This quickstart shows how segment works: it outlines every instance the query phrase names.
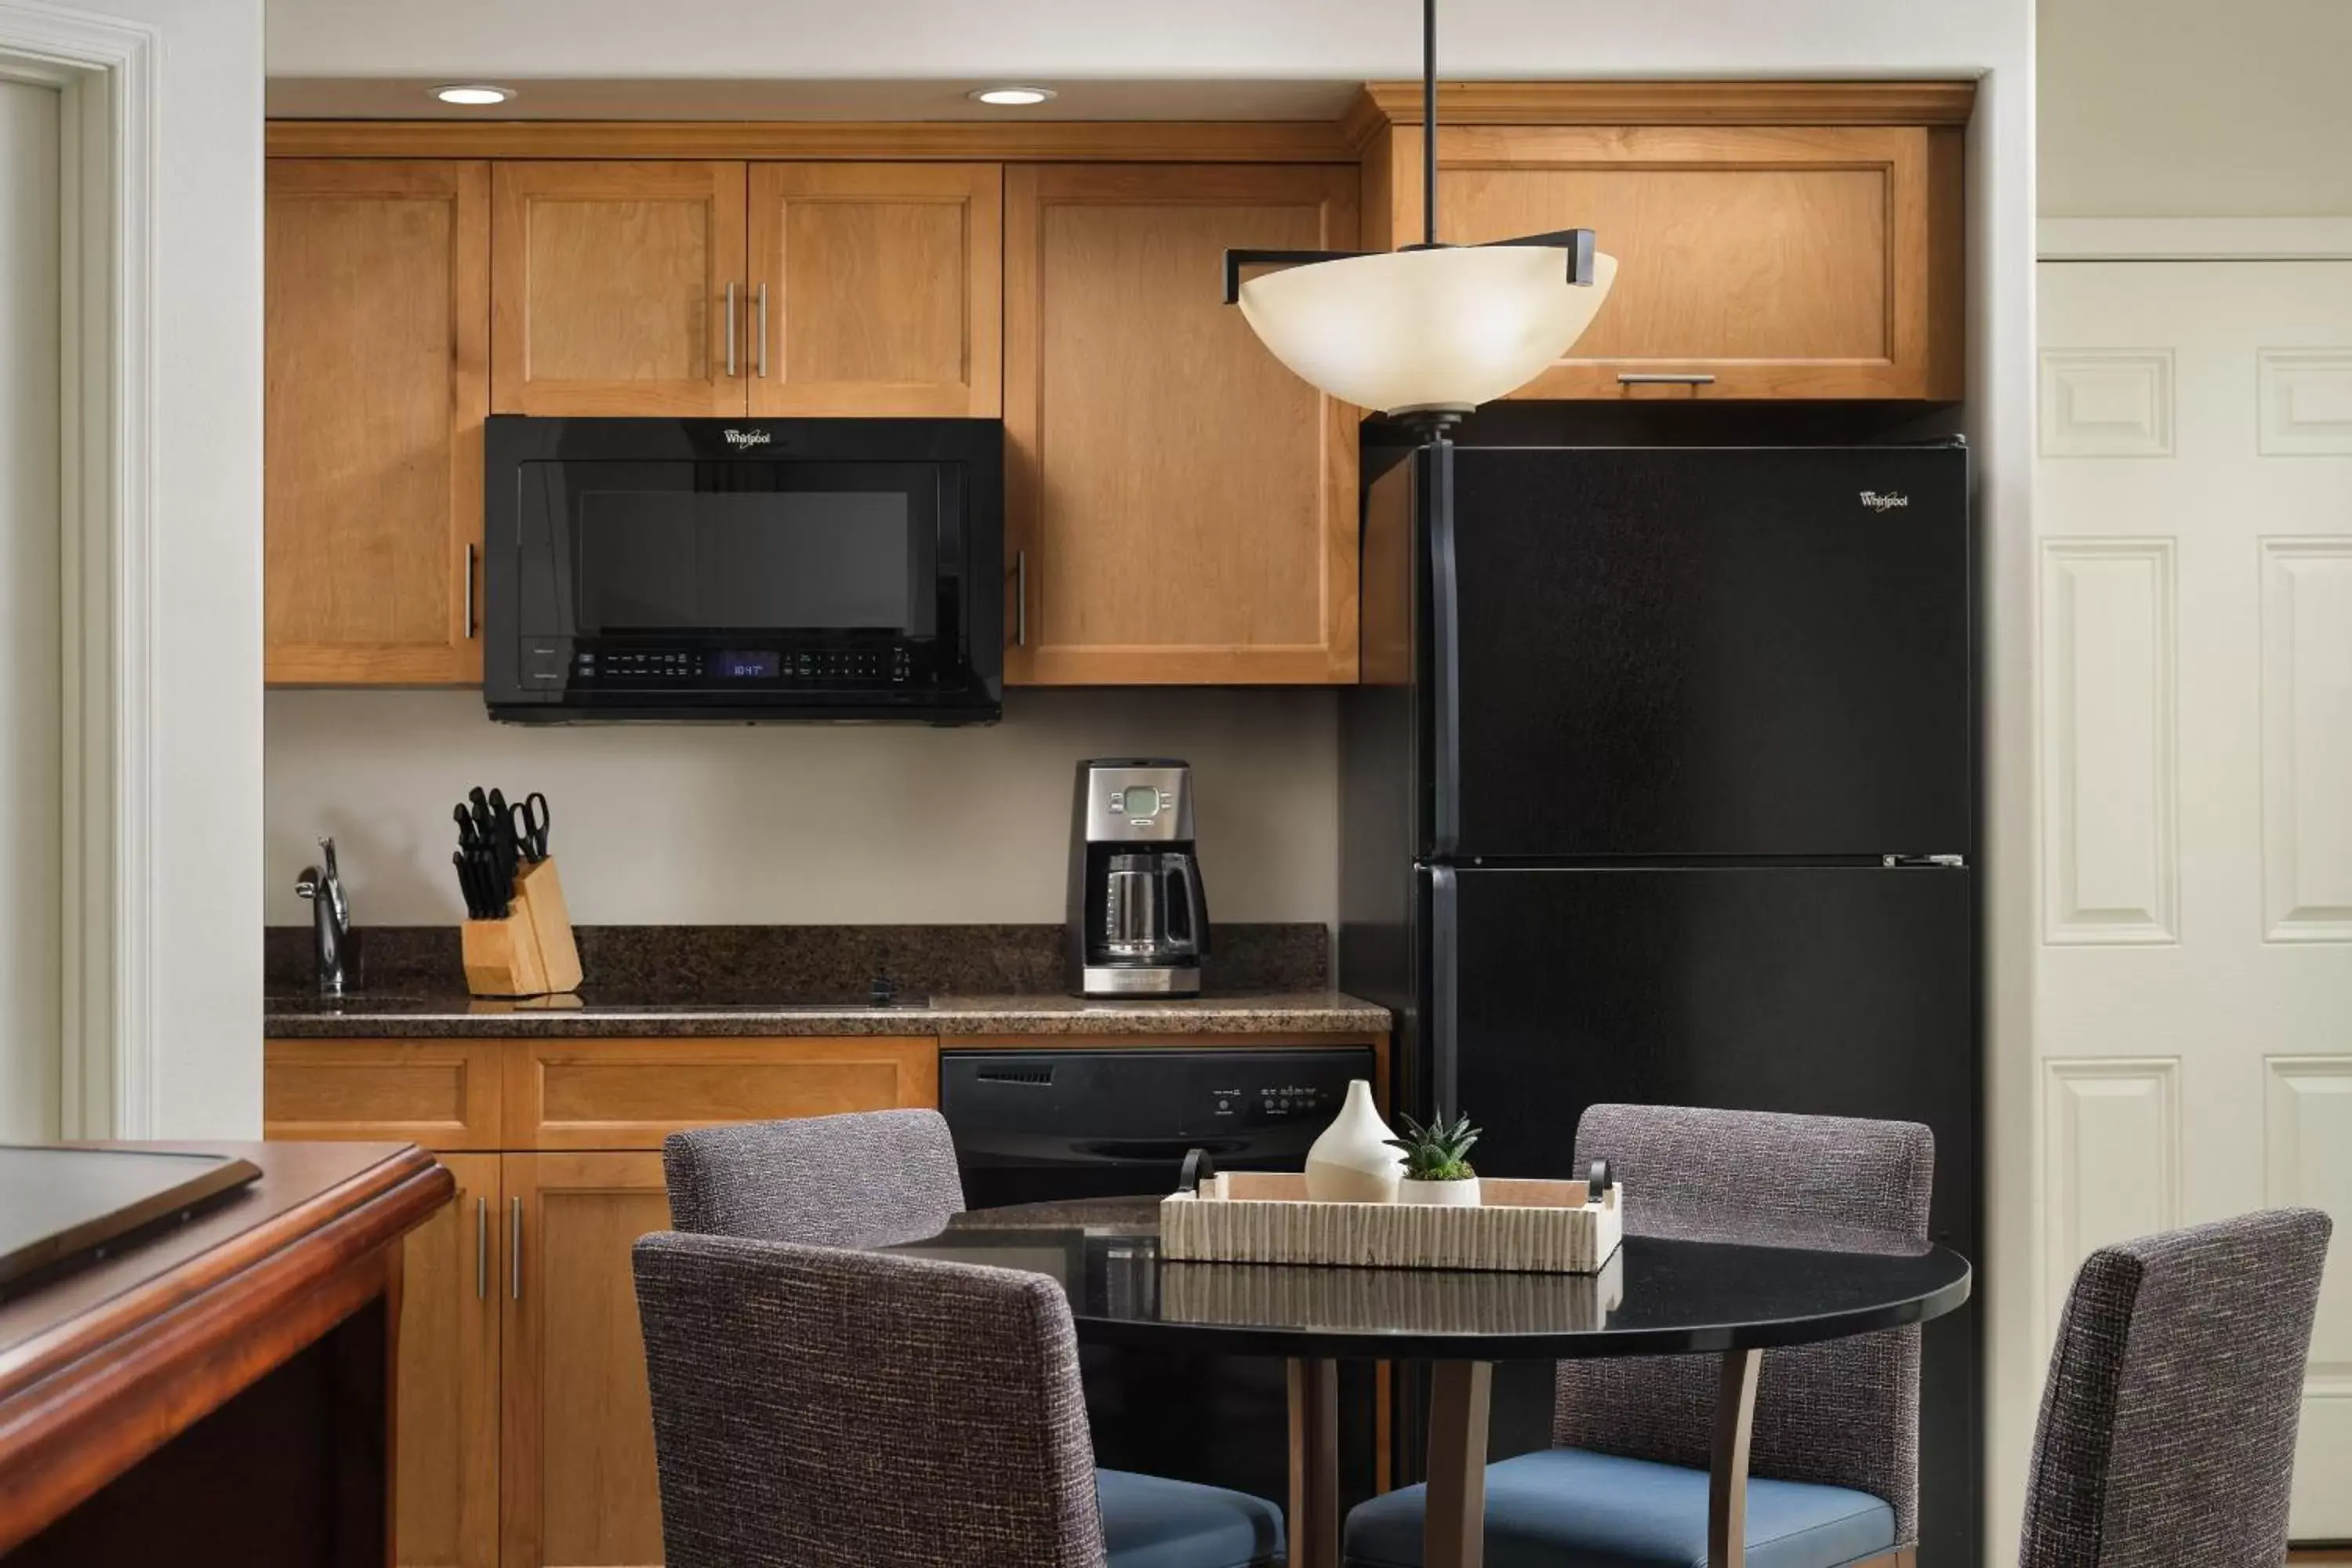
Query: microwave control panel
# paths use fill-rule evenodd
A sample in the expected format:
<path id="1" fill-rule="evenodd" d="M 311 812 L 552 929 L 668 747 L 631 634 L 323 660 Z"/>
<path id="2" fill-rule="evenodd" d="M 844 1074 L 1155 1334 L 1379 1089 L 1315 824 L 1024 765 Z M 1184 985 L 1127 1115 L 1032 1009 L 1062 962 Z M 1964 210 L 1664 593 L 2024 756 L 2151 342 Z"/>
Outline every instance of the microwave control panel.
<path id="1" fill-rule="evenodd" d="M 540 684 L 608 690 L 709 689 L 885 689 L 908 687 L 930 677 L 929 648 L 907 642 L 886 646 L 814 647 L 575 647 L 565 660 L 561 647 L 526 648 L 525 669 Z"/>

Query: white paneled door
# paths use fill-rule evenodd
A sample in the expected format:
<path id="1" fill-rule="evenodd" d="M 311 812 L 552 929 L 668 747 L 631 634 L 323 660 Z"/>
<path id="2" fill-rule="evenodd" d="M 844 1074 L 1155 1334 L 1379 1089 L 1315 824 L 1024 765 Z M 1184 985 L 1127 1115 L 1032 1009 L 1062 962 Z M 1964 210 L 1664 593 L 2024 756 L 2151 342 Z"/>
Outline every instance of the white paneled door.
<path id="1" fill-rule="evenodd" d="M 2297 1540 L 2352 1540 L 2352 261 L 2301 262 L 2047 262 L 2040 268 L 2042 388 L 2037 487 L 2041 955 L 2037 982 L 2044 1346 L 2079 1258 L 2097 1245 L 2158 1228 L 2289 1203 L 2327 1209 L 2338 1226 L 2309 1364 L 2292 1529 Z"/>

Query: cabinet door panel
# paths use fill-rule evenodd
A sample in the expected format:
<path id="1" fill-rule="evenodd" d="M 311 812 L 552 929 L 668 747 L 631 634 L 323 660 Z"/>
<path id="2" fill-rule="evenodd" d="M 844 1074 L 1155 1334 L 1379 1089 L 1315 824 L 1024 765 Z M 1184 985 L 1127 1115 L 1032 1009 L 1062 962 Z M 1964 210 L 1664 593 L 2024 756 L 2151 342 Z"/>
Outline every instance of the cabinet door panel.
<path id="1" fill-rule="evenodd" d="M 629 1254 L 637 1237 L 669 1226 L 660 1155 L 648 1152 L 507 1154 L 502 1168 L 509 1226 L 520 1213 L 520 1247 L 507 1253 L 502 1380 L 502 1568 L 585 1568 L 589 1565 L 658 1563 L 662 1559 L 659 1504 L 648 1392 Z"/>
<path id="2" fill-rule="evenodd" d="M 498 1561 L 499 1356 L 498 1253 L 488 1245 L 500 1216 L 499 1160 L 494 1153 L 442 1156 L 458 1184 L 455 1200 L 404 1239 L 397 1381 L 395 1562 L 402 1568 L 494 1568 Z"/>
<path id="3" fill-rule="evenodd" d="M 931 1108 L 937 1105 L 938 1041 L 929 1036 L 633 1040 L 588 1039 L 512 1042 L 506 1059 L 506 1144 L 515 1149 L 657 1149 L 669 1132 L 701 1125 L 912 1107 Z"/>
<path id="4" fill-rule="evenodd" d="M 992 164 L 761 163 L 751 166 L 750 225 L 753 299 L 751 413 L 782 416 L 993 416 L 1001 410 L 1001 166 Z M 756 302 L 761 288 L 768 291 L 764 316 Z"/>
<path id="5" fill-rule="evenodd" d="M 595 416 L 723 416 L 745 411 L 745 171 L 741 163 L 499 163 L 494 167 L 493 405 L 499 413 Z M 735 288 L 734 355 L 730 369 L 727 289 Z"/>
<path id="6" fill-rule="evenodd" d="M 1475 243 L 1569 226 L 1590 226 L 1621 266 L 1612 295 L 1570 356 L 1515 395 L 1526 398 L 1661 396 L 1916 398 L 1958 396 L 1958 133 L 1916 127 L 1455 127 L 1440 130 L 1440 237 Z M 1393 183 L 1391 219 L 1400 232 L 1418 231 L 1422 193 L 1410 178 Z M 1391 171 L 1417 170 L 1420 132 L 1399 130 L 1391 149 Z M 1709 376 L 1692 385 L 1625 384 L 1622 374 Z"/>
<path id="7" fill-rule="evenodd" d="M 499 1146 L 500 1045 L 494 1041 L 378 1039 L 276 1039 L 265 1041 L 264 1135 L 270 1139 L 407 1140 L 435 1150 L 492 1150 Z"/>
<path id="8" fill-rule="evenodd" d="M 1356 412 L 1321 395 L 1274 359 L 1215 286 L 1225 248 L 1345 248 L 1355 241 L 1355 172 L 1330 166 L 1039 165 L 1007 169 L 1005 365 L 1009 542 L 1027 615 L 1009 615 L 1008 679 L 1035 684 L 1320 682 L 1353 680 L 1356 658 Z"/>
<path id="9" fill-rule="evenodd" d="M 269 682 L 326 684 L 462 684 L 481 679 L 472 559 L 482 540 L 482 421 L 488 406 L 488 165 L 472 162 L 271 160 L 268 172 L 265 438 L 265 668 Z"/>

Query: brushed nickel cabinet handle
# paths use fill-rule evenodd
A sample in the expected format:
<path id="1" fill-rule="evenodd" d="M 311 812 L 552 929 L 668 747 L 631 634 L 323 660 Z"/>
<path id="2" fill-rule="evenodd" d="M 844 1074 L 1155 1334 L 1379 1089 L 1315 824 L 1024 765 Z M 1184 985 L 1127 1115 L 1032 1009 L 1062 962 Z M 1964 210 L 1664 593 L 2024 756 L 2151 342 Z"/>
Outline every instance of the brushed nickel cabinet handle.
<path id="1" fill-rule="evenodd" d="M 519 1196 L 511 1199 L 509 1235 L 509 1271 L 510 1299 L 519 1302 L 521 1297 L 521 1254 L 523 1215 L 521 1200 Z"/>
<path id="2" fill-rule="evenodd" d="M 769 284 L 763 280 L 758 287 L 757 321 L 758 340 L 756 358 L 757 374 L 760 378 L 768 376 L 769 332 Z"/>
<path id="3" fill-rule="evenodd" d="M 1024 647 L 1028 645 L 1027 631 L 1027 604 L 1025 549 L 1016 552 L 1016 646 Z"/>
<path id="4" fill-rule="evenodd" d="M 725 286 L 724 326 L 726 340 L 726 375 L 730 378 L 738 375 L 738 353 L 736 303 L 737 284 L 731 281 Z"/>
<path id="5" fill-rule="evenodd" d="M 472 641 L 478 634 L 476 605 L 476 585 L 478 546 L 468 542 L 466 549 L 463 585 L 465 610 L 465 638 Z"/>
<path id="6" fill-rule="evenodd" d="M 1704 373 L 1620 373 L 1617 377 L 1619 384 L 1627 385 L 1648 384 L 1703 385 L 1714 384 L 1716 378 L 1715 374 Z"/>
<path id="7" fill-rule="evenodd" d="M 476 1221 L 476 1293 L 478 1300 L 486 1299 L 488 1287 L 488 1250 L 487 1210 L 487 1198 L 478 1196 Z"/>

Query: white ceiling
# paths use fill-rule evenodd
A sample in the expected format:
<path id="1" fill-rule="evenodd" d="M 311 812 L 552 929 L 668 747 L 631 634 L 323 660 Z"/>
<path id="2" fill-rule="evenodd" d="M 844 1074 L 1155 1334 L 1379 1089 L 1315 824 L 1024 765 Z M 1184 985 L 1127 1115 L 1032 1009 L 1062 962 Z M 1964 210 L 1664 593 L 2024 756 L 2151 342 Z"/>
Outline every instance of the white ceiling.
<path id="1" fill-rule="evenodd" d="M 1098 85 L 1118 98 L 1140 82 L 1326 86 L 1419 73 L 1422 6 L 1409 0 L 267 0 L 265 44 L 272 79 L 380 79 L 414 85 L 474 77 L 582 84 L 611 78 L 788 84 L 902 82 L 922 92 L 1034 78 L 1076 96 Z M 1441 15 L 1441 70 L 1453 78 L 1959 75 L 2019 61 L 2031 30 L 2032 0 L 1652 0 L 1632 5 L 1589 0 L 1445 0 Z M 1161 112 L 1196 115 L 1206 109 L 1171 104 Z M 1119 102 L 1114 118 L 1144 112 Z"/>

